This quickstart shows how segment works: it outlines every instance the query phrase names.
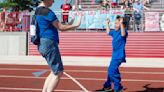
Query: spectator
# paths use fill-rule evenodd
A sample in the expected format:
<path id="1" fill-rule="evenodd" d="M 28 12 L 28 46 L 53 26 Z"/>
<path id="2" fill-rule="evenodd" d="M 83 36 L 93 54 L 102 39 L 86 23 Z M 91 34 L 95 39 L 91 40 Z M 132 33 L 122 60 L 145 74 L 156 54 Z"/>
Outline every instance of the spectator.
<path id="1" fill-rule="evenodd" d="M 65 3 L 61 5 L 62 13 L 62 23 L 66 24 L 67 22 L 68 24 L 68 19 L 69 15 L 68 17 L 69 13 L 69 12 L 72 8 L 72 6 L 66 2 L 68 1 L 66 0 L 65 1 Z"/>
<path id="2" fill-rule="evenodd" d="M 127 24 L 126 28 L 129 29 L 129 25 L 130 19 L 132 16 L 131 9 L 132 5 L 131 0 L 123 0 L 121 4 L 122 6 L 121 5 L 121 10 L 125 10 L 125 18 L 124 19 L 126 20 L 126 24 Z"/>
<path id="3" fill-rule="evenodd" d="M 111 8 L 111 4 L 110 0 L 103 0 L 102 3 L 102 8 L 106 10 L 109 8 Z"/>
<path id="4" fill-rule="evenodd" d="M 135 0 L 135 3 L 133 5 L 133 10 L 136 12 L 141 12 L 141 14 L 144 9 L 148 10 L 150 9 L 145 6 L 143 6 L 145 5 L 141 3 L 140 0 Z"/>
<path id="5" fill-rule="evenodd" d="M 130 10 L 131 6 L 132 6 L 132 2 L 129 0 L 123 0 L 121 4 L 121 9 Z"/>
<path id="6" fill-rule="evenodd" d="M 139 1 L 141 0 L 135 0 L 135 3 L 133 5 L 134 14 L 135 28 L 136 31 L 140 31 L 141 26 L 140 28 L 141 20 L 141 19 L 143 15 L 143 11 L 144 9 L 148 10 L 150 9 L 146 7 Z"/>
<path id="7" fill-rule="evenodd" d="M 13 31 L 14 27 L 13 23 L 14 25 L 14 18 L 12 13 L 10 12 L 7 16 L 5 23 L 5 30 L 8 31 Z"/>
<path id="8" fill-rule="evenodd" d="M 13 26 L 13 31 L 20 31 L 20 27 L 19 29 L 18 26 L 21 22 L 20 23 L 18 16 L 19 18 L 19 12 L 13 12 L 13 21 L 14 19 Z"/>
<path id="9" fill-rule="evenodd" d="M 112 0 L 111 6 L 113 7 L 111 8 L 117 8 L 118 6 L 119 0 Z"/>

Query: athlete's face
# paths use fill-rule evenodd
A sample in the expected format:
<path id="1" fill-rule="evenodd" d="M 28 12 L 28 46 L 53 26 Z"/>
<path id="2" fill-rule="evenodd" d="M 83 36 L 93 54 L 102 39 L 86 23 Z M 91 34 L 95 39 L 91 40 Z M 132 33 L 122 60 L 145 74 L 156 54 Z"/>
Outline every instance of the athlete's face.
<path id="1" fill-rule="evenodd" d="M 115 24 L 115 29 L 117 32 L 120 27 L 120 23 L 119 19 L 116 19 Z"/>

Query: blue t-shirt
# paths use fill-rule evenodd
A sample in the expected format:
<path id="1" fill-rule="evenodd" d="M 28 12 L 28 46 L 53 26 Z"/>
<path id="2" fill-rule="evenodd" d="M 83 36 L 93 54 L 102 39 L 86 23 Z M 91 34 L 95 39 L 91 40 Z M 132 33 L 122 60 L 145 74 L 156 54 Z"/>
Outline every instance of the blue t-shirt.
<path id="1" fill-rule="evenodd" d="M 40 37 L 43 38 L 47 38 L 53 40 L 58 43 L 59 43 L 59 40 L 58 29 L 54 27 L 52 23 L 58 21 L 58 20 L 54 12 L 48 8 L 44 7 L 40 7 L 43 9 L 40 9 L 39 13 L 36 17 L 36 21 L 37 20 L 40 32 Z M 39 6 L 38 8 L 40 8 Z"/>
<path id="2" fill-rule="evenodd" d="M 126 39 L 128 35 L 127 29 L 126 31 L 125 29 L 126 34 L 127 35 L 123 37 L 121 34 L 121 29 L 117 30 L 119 31 L 111 30 L 109 33 L 109 35 L 112 36 L 113 40 L 112 38 L 112 59 L 118 59 L 122 61 L 122 62 L 126 62 L 126 56 L 125 51 Z"/>

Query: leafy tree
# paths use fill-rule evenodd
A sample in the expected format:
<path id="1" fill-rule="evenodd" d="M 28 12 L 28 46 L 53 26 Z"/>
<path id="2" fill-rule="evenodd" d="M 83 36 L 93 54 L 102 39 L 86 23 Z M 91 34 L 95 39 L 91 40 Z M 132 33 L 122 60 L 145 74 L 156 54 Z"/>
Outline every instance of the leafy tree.
<path id="1" fill-rule="evenodd" d="M 4 8 L 11 9 L 11 11 L 20 11 L 27 10 L 31 11 L 36 7 L 37 7 L 40 0 L 5 0 L 2 2 L 0 2 L 0 7 L 2 8 L 6 7 Z"/>

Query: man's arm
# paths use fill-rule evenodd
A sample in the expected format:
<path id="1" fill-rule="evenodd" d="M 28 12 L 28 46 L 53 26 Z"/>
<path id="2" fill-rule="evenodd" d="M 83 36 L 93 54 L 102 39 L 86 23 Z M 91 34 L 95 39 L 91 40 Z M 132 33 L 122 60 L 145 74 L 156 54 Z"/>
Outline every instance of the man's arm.
<path id="1" fill-rule="evenodd" d="M 63 24 L 58 21 L 54 22 L 53 21 L 53 26 L 60 30 L 61 31 L 66 31 L 74 29 L 80 26 L 81 22 L 81 15 L 78 19 L 76 24 L 63 25 Z"/>
<path id="2" fill-rule="evenodd" d="M 121 32 L 121 36 L 125 37 L 126 35 L 125 29 L 125 25 L 123 23 L 123 18 L 120 19 Z"/>

